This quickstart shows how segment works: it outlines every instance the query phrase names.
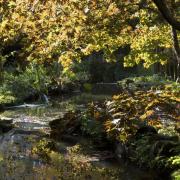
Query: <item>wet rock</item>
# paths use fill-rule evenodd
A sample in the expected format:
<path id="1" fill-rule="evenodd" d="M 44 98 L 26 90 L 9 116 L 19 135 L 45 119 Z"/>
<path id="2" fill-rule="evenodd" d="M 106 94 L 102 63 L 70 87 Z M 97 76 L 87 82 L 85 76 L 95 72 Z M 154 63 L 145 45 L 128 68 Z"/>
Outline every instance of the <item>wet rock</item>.
<path id="1" fill-rule="evenodd" d="M 57 119 L 53 120 L 49 123 L 50 129 L 51 127 L 50 137 L 56 139 L 60 139 L 63 134 L 71 134 L 77 131 L 80 127 L 79 113 L 77 112 L 67 112 L 64 116 L 64 117 Z"/>
<path id="2" fill-rule="evenodd" d="M 153 127 L 151 126 L 143 126 L 141 127 L 137 130 L 136 135 L 150 134 L 157 134 L 157 130 Z"/>
<path id="3" fill-rule="evenodd" d="M 8 153 L 13 151 L 15 156 L 17 152 L 18 154 L 18 148 L 22 149 L 22 151 L 27 146 L 28 148 L 31 144 L 30 141 L 32 140 L 34 143 L 35 137 L 39 137 L 39 136 L 31 134 L 31 137 L 29 134 L 31 133 L 27 133 L 25 132 L 27 131 L 15 128 L 13 129 L 7 133 L 0 136 L 0 144 L 1 142 L 0 151 L 2 153 L 8 155 Z M 28 141 L 26 140 L 29 139 Z M 13 146 L 13 150 L 12 148 Z"/>
<path id="4" fill-rule="evenodd" d="M 0 145 L 1 143 L 0 149 L 0 153 L 4 155 L 4 157 L 14 156 L 16 160 L 22 157 L 29 159 L 31 158 L 31 150 L 34 144 L 35 144 L 41 139 L 46 136 L 45 135 L 45 134 L 41 132 L 37 131 L 30 131 L 17 128 L 15 128 L 4 134 L 0 136 Z"/>
<path id="5" fill-rule="evenodd" d="M 27 97 L 24 98 L 24 102 L 33 102 L 38 100 L 40 95 L 39 96 L 39 92 L 34 91 L 36 90 L 31 90 L 29 94 L 25 96 Z"/>
<path id="6" fill-rule="evenodd" d="M 30 135 L 34 135 L 44 137 L 48 136 L 46 134 L 40 131 L 36 130 L 26 130 L 17 128 L 12 130 L 8 133 L 15 135 L 28 135 L 26 136 Z"/>
<path id="7" fill-rule="evenodd" d="M 127 155 L 127 149 L 126 145 L 120 142 L 117 144 L 116 145 L 115 153 L 118 159 L 121 160 L 125 159 L 125 158 Z"/>
<path id="8" fill-rule="evenodd" d="M 25 104 L 20 105 L 7 107 L 6 109 L 14 109 L 27 108 L 36 108 L 45 106 L 47 104 L 29 104 L 23 103 Z"/>
<path id="9" fill-rule="evenodd" d="M 13 122 L 13 119 L 12 118 L 4 117 L 0 117 L 1 122 L 2 121 L 6 121 L 4 120 L 8 121 Z"/>
<path id="10" fill-rule="evenodd" d="M 0 179 L 22 179 L 23 175 L 26 174 L 24 175 L 30 174 L 32 178 L 33 176 L 33 169 L 42 165 L 43 165 L 42 162 L 39 157 L 32 154 L 32 149 L 42 137 L 42 133 L 35 131 L 28 131 L 21 129 L 15 128 L 10 131 L 0 136 L 0 155 L 3 159 L 3 161 L 1 161 L 0 172 Z M 21 178 L 18 176 L 21 175 Z M 10 174 L 8 173 L 11 172 Z"/>
<path id="11" fill-rule="evenodd" d="M 5 133 L 9 131 L 14 128 L 13 121 L 12 119 L 3 117 L 3 118 L 0 119 L 0 134 L 3 133 Z"/>

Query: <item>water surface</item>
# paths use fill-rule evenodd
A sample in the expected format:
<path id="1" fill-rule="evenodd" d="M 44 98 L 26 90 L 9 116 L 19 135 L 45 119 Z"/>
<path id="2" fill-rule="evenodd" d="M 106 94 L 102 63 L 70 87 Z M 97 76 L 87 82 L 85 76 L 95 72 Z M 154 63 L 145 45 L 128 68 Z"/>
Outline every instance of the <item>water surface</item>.
<path id="1" fill-rule="evenodd" d="M 76 180 L 83 179 L 89 179 L 100 180 L 109 179 L 136 180 L 152 180 L 156 179 L 156 175 L 151 172 L 140 169 L 133 165 L 128 164 L 124 162 L 117 162 L 114 156 L 113 152 L 104 151 L 100 151 L 92 145 L 90 140 L 82 137 L 78 137 L 74 144 L 67 141 L 56 142 L 57 147 L 59 147 L 59 152 L 53 153 L 51 162 L 47 162 L 37 155 L 32 153 L 33 148 L 40 140 L 45 139 L 49 140 L 45 133 L 49 133 L 50 127 L 49 129 L 48 123 L 52 120 L 62 116 L 66 111 L 76 109 L 85 109 L 87 103 L 96 99 L 100 100 L 109 98 L 109 96 L 78 95 L 78 96 L 56 98 L 51 100 L 50 104 L 42 106 L 20 107 L 12 108 L 0 114 L 1 117 L 5 117 L 12 118 L 16 128 L 7 133 L 0 136 L 0 180 L 50 180 L 62 179 L 67 180 L 72 179 Z"/>

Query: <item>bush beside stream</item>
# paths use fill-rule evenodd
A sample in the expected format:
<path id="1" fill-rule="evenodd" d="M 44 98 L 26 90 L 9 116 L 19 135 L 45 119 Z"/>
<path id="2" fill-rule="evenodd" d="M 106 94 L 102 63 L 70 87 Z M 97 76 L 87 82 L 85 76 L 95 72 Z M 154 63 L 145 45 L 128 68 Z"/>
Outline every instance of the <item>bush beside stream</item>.
<path id="1" fill-rule="evenodd" d="M 82 130 L 95 139 L 107 137 L 106 139 L 121 145 L 116 147 L 121 149 L 117 152 L 120 157 L 125 157 L 141 166 L 149 168 L 153 168 L 161 172 L 171 172 L 175 171 L 173 174 L 173 178 L 177 179 L 180 166 L 179 160 L 180 156 L 179 127 L 179 117 L 180 113 L 179 109 L 180 101 L 177 95 L 170 92 L 162 92 L 158 94 L 152 91 L 139 91 L 131 93 L 123 93 L 119 95 L 113 96 L 112 100 L 101 104 L 91 104 L 88 111 L 83 115 L 82 122 Z"/>
<path id="2" fill-rule="evenodd" d="M 166 174 L 173 179 L 178 179 L 180 175 L 179 173 L 180 165 L 180 148 L 179 135 L 180 131 L 179 126 L 180 116 L 180 103 L 178 87 L 176 91 L 169 91 L 164 87 L 159 90 L 147 90 L 135 91 L 127 89 L 123 93 L 113 96 L 111 100 L 107 100 L 103 102 L 94 102 L 89 104 L 85 112 L 69 112 L 65 118 L 56 121 L 54 126 L 56 131 L 51 127 L 53 132 L 56 132 L 56 137 L 62 137 L 63 134 L 72 134 L 81 132 L 84 136 L 88 136 L 93 140 L 95 145 L 99 148 L 106 148 L 110 145 L 115 152 L 118 158 L 125 159 L 139 165 L 140 167 L 144 167 L 154 169 L 161 174 Z M 61 124 L 64 120 L 68 126 L 64 127 L 64 132 L 60 131 L 61 127 L 58 128 L 57 124 Z M 174 85 L 169 84 L 167 88 L 172 88 Z M 66 118 L 70 116 L 72 118 Z M 75 122 L 76 126 L 73 125 Z"/>

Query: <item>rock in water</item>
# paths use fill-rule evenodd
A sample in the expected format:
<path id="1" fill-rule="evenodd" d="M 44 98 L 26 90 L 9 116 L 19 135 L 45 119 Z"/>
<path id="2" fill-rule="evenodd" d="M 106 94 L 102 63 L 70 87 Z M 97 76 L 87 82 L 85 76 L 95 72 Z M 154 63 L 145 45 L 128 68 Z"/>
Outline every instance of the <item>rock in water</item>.
<path id="1" fill-rule="evenodd" d="M 5 133 L 9 131 L 14 128 L 13 121 L 12 119 L 8 118 L 1 118 L 0 121 L 0 133 Z"/>
<path id="2" fill-rule="evenodd" d="M 44 94 L 43 93 L 41 98 L 42 100 L 45 104 L 49 104 L 49 100 L 47 96 Z"/>
<path id="3" fill-rule="evenodd" d="M 53 138 L 57 139 L 61 138 L 63 134 L 71 134 L 75 132 L 80 127 L 79 114 L 78 112 L 67 112 L 64 116 L 63 118 L 56 119 L 51 121 L 49 124 L 49 125 L 51 129 L 50 137 L 51 136 Z"/>
<path id="4" fill-rule="evenodd" d="M 120 160 L 124 160 L 127 154 L 127 147 L 125 146 L 126 145 L 120 142 L 116 145 L 116 148 L 115 153 L 118 159 Z"/>

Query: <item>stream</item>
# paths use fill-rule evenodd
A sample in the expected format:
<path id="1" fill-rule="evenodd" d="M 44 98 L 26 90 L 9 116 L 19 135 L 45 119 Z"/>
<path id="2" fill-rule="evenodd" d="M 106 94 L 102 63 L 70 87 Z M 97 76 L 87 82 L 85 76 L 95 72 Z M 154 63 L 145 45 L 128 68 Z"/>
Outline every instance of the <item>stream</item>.
<path id="1" fill-rule="evenodd" d="M 155 173 L 147 170 L 140 169 L 134 165 L 123 162 L 118 162 L 114 156 L 113 152 L 98 150 L 93 146 L 88 138 L 80 137 L 76 137 L 76 141 L 71 141 L 67 139 L 60 142 L 56 142 L 56 149 L 58 149 L 57 153 L 52 154 L 53 157 L 50 163 L 45 161 L 36 154 L 32 153 L 32 149 L 40 140 L 44 139 L 48 141 L 49 139 L 47 135 L 50 131 L 49 122 L 59 117 L 62 117 L 66 111 L 74 109 L 84 109 L 86 103 L 92 101 L 90 100 L 109 98 L 104 96 L 98 97 L 87 97 L 84 95 L 76 95 L 78 96 L 66 97 L 60 97 L 50 101 L 48 105 L 23 106 L 11 108 L 1 113 L 0 114 L 0 119 L 5 116 L 7 120 L 13 120 L 14 128 L 8 132 L 0 135 L 0 180 L 67 180 L 72 179 L 77 180 L 83 179 L 102 180 L 106 179 L 133 180 L 151 180 L 160 179 Z M 82 165 L 86 166 L 88 167 L 82 170 Z M 80 151 L 75 150 L 80 149 Z M 62 154 L 58 156 L 57 154 Z M 74 173 L 75 175 L 70 175 Z"/>

